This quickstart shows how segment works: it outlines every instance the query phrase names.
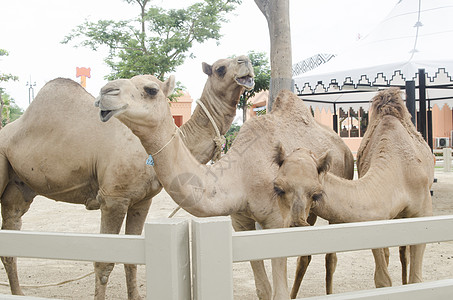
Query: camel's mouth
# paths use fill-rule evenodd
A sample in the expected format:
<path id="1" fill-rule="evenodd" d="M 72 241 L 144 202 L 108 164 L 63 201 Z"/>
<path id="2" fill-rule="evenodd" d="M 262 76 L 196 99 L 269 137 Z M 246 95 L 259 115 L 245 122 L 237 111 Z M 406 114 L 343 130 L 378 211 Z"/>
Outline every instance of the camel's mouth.
<path id="1" fill-rule="evenodd" d="M 126 103 L 124 106 L 118 109 L 111 109 L 101 108 L 100 113 L 100 118 L 102 122 L 106 122 L 112 118 L 114 116 L 120 113 L 125 110 L 128 105 Z"/>
<path id="2" fill-rule="evenodd" d="M 236 81 L 239 85 L 243 86 L 248 90 L 249 90 L 253 89 L 255 84 L 253 76 L 247 75 L 242 77 L 238 77 L 237 76 Z"/>
<path id="3" fill-rule="evenodd" d="M 102 122 L 107 122 L 113 115 L 114 117 L 114 115 L 116 111 L 114 110 L 101 110 L 100 113 L 100 118 Z"/>

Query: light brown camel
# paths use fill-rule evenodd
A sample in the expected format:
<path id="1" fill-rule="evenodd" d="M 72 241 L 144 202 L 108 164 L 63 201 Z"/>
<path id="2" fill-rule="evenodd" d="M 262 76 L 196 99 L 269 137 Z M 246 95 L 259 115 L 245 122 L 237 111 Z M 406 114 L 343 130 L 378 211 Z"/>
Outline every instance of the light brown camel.
<path id="1" fill-rule="evenodd" d="M 29 209 L 34 197 L 38 194 L 55 200 L 86 205 L 87 209 L 101 209 L 101 232 L 118 234 L 126 214 L 126 234 L 141 234 L 152 198 L 161 191 L 161 186 L 152 167 L 144 164 L 148 156 L 137 137 L 115 119 L 108 123 L 99 123 L 97 111 L 94 106 L 95 99 L 78 84 L 69 79 L 56 79 L 46 84 L 40 91 L 23 116 L 0 131 L 0 153 L 2 229 L 21 230 L 21 216 Z M 253 69 L 248 57 L 243 56 L 233 59 L 222 59 L 211 65 L 203 64 L 203 69 L 208 78 L 200 100 L 208 110 L 221 134 L 225 134 L 233 120 L 239 98 L 245 88 L 253 88 Z M 214 140 L 216 132 L 204 111 L 197 106 L 190 120 L 181 127 L 188 147 L 201 163 L 207 163 L 216 152 Z M 95 263 L 95 299 L 104 299 L 107 283 L 113 264 Z M 22 294 L 17 275 L 16 259 L 3 257 L 3 261 L 13 294 Z M 129 299 L 139 298 L 136 280 L 136 265 L 125 265 L 128 294 Z"/>
<path id="2" fill-rule="evenodd" d="M 229 152 L 213 165 L 206 166 L 197 162 L 181 140 L 181 136 L 174 127 L 168 107 L 165 103 L 165 96 L 170 93 L 173 83 L 169 82 L 162 83 L 156 79 L 147 78 L 147 80 L 141 78 L 133 80 L 121 80 L 109 82 L 101 91 L 99 102 L 101 120 L 105 114 L 113 114 L 139 137 L 148 154 L 152 155 L 155 162 L 154 168 L 160 181 L 173 200 L 191 214 L 200 217 L 231 215 L 233 224 L 235 230 L 254 230 L 256 221 L 264 228 L 277 228 L 285 226 L 277 204 L 272 184 L 278 170 L 277 165 L 272 162 L 275 142 L 280 139 L 289 150 L 302 146 L 308 147 L 318 154 L 332 148 L 333 159 L 332 170 L 340 176 L 353 178 L 353 160 L 351 152 L 340 138 L 332 131 L 316 123 L 310 111 L 298 97 L 289 91 L 281 91 L 275 102 L 272 112 L 264 116 L 248 120 L 242 127 Z M 273 299 L 289 299 L 286 271 L 286 258 L 272 259 L 272 268 L 274 289 Z M 254 272 L 257 292 L 259 299 L 272 299 L 272 290 L 262 261 L 252 261 L 251 265 Z M 141 98 L 144 90 L 153 91 Z"/>
<path id="3" fill-rule="evenodd" d="M 373 116 L 358 152 L 358 166 L 360 179 L 349 181 L 328 172 L 331 162 L 331 154 L 327 152 L 318 158 L 309 150 L 302 148 L 296 150 L 287 156 L 281 146 L 277 150 L 276 160 L 281 167 L 274 183 L 275 192 L 279 195 L 278 200 L 285 216 L 293 222 L 303 224 L 309 210 L 332 223 L 340 223 L 428 216 L 432 215 L 432 205 L 430 191 L 434 174 L 434 159 L 429 147 L 411 123 L 410 116 L 401 97 L 398 89 L 391 89 L 380 92 L 373 100 L 372 109 Z M 391 286 L 391 281 L 387 268 L 389 258 L 384 256 L 383 249 L 374 249 L 373 253 L 376 265 L 375 276 L 376 287 Z M 410 246 L 410 266 L 409 283 L 422 282 L 422 262 L 425 245 Z"/>

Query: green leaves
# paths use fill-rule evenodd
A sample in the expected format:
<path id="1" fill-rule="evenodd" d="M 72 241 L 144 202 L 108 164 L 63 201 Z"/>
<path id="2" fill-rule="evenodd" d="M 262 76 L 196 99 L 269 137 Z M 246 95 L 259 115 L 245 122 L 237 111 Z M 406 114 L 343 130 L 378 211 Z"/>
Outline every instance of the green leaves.
<path id="1" fill-rule="evenodd" d="M 134 20 L 115 21 L 109 20 L 101 20 L 95 23 L 87 21 L 73 29 L 70 34 L 65 37 L 62 43 L 76 42 L 81 46 L 87 47 L 95 51 L 101 46 L 107 46 L 110 54 L 104 60 L 112 68 L 112 73 L 108 75 L 106 79 L 127 78 L 140 74 L 151 74 L 163 79 L 166 74 L 174 71 L 178 65 L 182 65 L 187 57 L 193 57 L 193 53 L 189 52 L 194 42 L 201 43 L 210 39 L 220 40 L 220 31 L 222 23 L 226 22 L 225 14 L 234 9 L 236 4 L 242 3 L 240 0 L 206 0 L 192 5 L 185 9 L 171 9 L 167 10 L 153 6 L 146 10 L 147 0 L 123 0 L 129 3 L 140 6 L 140 15 Z"/>
<path id="2" fill-rule="evenodd" d="M 14 75 L 10 74 L 8 74 L 0 73 L 0 83 L 3 82 L 9 81 L 10 80 L 17 81 L 18 79 L 18 77 Z M 8 50 L 0 49 L 0 56 L 8 56 L 9 54 Z"/>

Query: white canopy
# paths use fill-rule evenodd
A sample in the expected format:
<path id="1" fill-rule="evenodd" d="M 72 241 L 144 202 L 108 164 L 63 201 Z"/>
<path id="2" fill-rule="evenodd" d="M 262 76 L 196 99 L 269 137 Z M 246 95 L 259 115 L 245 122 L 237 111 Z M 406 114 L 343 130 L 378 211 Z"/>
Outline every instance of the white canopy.
<path id="1" fill-rule="evenodd" d="M 453 39 L 453 0 L 400 0 L 388 16 L 368 35 L 354 44 L 350 49 L 317 68 L 294 78 L 296 89 L 302 99 L 309 101 L 321 101 L 312 104 L 316 106 L 332 108 L 334 102 L 337 106 L 368 108 L 368 103 L 378 89 L 393 86 L 404 88 L 406 80 L 414 80 L 418 88 L 418 69 L 425 69 L 426 77 L 426 98 L 431 101 L 431 105 L 436 103 L 441 106 L 446 102 L 451 108 L 453 104 Z M 418 100 L 418 89 L 415 96 Z"/>

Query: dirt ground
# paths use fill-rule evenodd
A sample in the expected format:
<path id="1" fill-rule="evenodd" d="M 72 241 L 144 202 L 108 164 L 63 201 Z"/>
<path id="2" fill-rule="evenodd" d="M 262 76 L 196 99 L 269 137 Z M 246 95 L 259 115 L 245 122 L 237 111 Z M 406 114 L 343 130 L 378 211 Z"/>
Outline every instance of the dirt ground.
<path id="1" fill-rule="evenodd" d="M 69 283 L 47 287 L 26 287 L 31 286 L 52 284 L 80 277 L 93 271 L 93 263 L 87 262 L 59 261 L 19 258 L 19 275 L 24 292 L 30 296 L 63 299 L 92 299 L 94 295 L 94 275 Z M 33 231 L 97 233 L 99 229 L 100 211 L 87 211 L 83 206 L 57 202 L 41 197 L 36 197 L 28 213 L 23 217 L 23 230 Z M 375 264 L 370 250 L 353 252 L 339 253 L 337 269 L 334 276 L 334 293 L 374 288 L 373 275 Z M 453 278 L 453 241 L 427 245 L 424 260 L 424 281 L 432 281 L 442 279 Z M 435 171 L 438 182 L 433 184 L 433 197 L 434 215 L 444 215 L 453 214 L 453 172 L 445 173 L 441 171 Z M 324 295 L 325 291 L 324 276 L 324 255 L 317 255 L 313 258 L 299 292 L 299 297 L 306 297 Z M 249 263 L 236 263 L 233 270 L 235 299 L 257 299 L 255 292 L 253 276 Z M 107 299 L 127 299 L 124 272 L 122 266 L 116 266 L 110 278 L 107 293 Z M 166 193 L 162 192 L 153 201 L 148 219 L 166 217 L 177 206 Z M 389 269 L 394 285 L 401 285 L 401 273 L 398 252 L 398 248 L 392 248 Z M 146 296 L 145 275 L 144 266 L 139 266 L 139 284 L 142 296 Z M 289 284 L 292 285 L 296 259 L 291 257 L 288 261 L 289 277 Z M 2 264 L 0 269 L 0 282 L 7 283 L 7 278 Z M 0 288 L 0 294 L 10 294 L 9 286 L 2 284 Z M 175 217 L 186 218 L 191 217 L 181 210 Z M 323 225 L 327 223 L 321 220 L 316 224 Z M 266 262 L 268 269 L 270 275 L 270 262 Z"/>

